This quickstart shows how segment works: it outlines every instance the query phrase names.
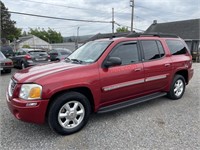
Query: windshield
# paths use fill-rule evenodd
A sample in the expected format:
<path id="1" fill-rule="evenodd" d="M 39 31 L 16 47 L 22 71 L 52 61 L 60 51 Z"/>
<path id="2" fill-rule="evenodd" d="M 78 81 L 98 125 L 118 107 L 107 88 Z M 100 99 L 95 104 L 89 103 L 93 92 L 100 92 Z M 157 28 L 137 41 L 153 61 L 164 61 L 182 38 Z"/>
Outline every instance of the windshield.
<path id="1" fill-rule="evenodd" d="M 91 63 L 95 62 L 101 55 L 105 50 L 111 42 L 112 41 L 92 41 L 90 42 L 89 42 L 85 44 L 72 53 L 68 58 L 73 61 L 74 60 L 76 60 L 80 62 Z"/>
<path id="2" fill-rule="evenodd" d="M 2 53 L 1 51 L 0 54 L 0 60 L 3 60 L 7 58 L 2 54 Z"/>

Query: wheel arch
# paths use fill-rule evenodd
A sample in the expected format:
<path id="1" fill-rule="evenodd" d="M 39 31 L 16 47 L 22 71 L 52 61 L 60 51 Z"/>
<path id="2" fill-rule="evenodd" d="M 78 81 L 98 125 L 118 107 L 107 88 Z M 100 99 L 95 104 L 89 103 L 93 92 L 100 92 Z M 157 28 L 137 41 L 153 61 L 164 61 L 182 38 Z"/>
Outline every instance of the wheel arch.
<path id="1" fill-rule="evenodd" d="M 94 98 L 92 93 L 91 89 L 90 89 L 87 87 L 75 87 L 77 88 L 73 88 L 65 90 L 59 91 L 53 94 L 50 99 L 48 104 L 45 116 L 46 119 L 48 117 L 48 113 L 51 106 L 55 99 L 59 96 L 65 93 L 73 91 L 73 92 L 77 92 L 82 94 L 87 97 L 91 105 L 91 109 L 93 113 L 95 109 L 95 107 Z"/>
<path id="2" fill-rule="evenodd" d="M 184 69 L 185 70 L 180 70 L 176 72 L 174 76 L 178 74 L 179 75 L 183 76 L 185 80 L 185 81 L 187 85 L 189 81 L 188 76 L 188 70 Z"/>

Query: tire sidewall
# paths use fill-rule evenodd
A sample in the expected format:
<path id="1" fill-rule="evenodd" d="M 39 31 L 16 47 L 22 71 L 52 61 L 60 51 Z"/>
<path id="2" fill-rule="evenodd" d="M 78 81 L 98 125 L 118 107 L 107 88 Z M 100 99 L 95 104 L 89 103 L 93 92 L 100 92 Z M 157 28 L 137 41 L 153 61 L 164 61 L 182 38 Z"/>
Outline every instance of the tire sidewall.
<path id="1" fill-rule="evenodd" d="M 56 98 L 52 104 L 49 110 L 48 117 L 48 121 L 50 128 L 51 128 L 56 132 L 59 134 L 64 135 L 68 135 L 76 132 L 80 130 L 85 126 L 88 121 L 90 115 L 91 109 L 90 103 L 89 102 L 87 98 L 83 95 L 77 92 L 68 92 L 70 93 L 66 93 Z M 80 102 L 83 106 L 85 110 L 85 114 L 83 119 L 81 123 L 78 126 L 71 129 L 66 129 L 61 126 L 58 121 L 58 116 L 59 112 L 63 105 L 70 101 L 76 101 Z"/>
<path id="2" fill-rule="evenodd" d="M 175 76 L 172 83 L 169 94 L 169 97 L 174 100 L 176 100 L 180 99 L 183 95 L 185 91 L 185 87 L 186 85 L 184 77 L 180 75 L 175 75 Z M 177 81 L 178 80 L 182 80 L 183 84 L 183 90 L 180 96 L 176 96 L 174 92 L 174 88 L 175 84 Z"/>

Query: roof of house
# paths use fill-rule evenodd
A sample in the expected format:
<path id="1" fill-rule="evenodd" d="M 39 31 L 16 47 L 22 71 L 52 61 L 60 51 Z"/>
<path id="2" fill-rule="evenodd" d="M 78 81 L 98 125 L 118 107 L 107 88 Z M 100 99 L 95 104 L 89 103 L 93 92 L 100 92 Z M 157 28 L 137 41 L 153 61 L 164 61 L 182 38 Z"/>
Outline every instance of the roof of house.
<path id="1" fill-rule="evenodd" d="M 194 19 L 190 20 L 186 20 L 173 22 L 159 23 L 154 22 L 146 31 L 147 32 L 155 32 L 170 33 L 175 34 L 179 36 L 184 39 L 200 39 L 200 19 Z"/>
<path id="2" fill-rule="evenodd" d="M 18 37 L 20 38 L 16 41 L 17 43 L 21 43 L 30 39 L 33 38 L 33 35 L 27 35 L 29 36 Z"/>

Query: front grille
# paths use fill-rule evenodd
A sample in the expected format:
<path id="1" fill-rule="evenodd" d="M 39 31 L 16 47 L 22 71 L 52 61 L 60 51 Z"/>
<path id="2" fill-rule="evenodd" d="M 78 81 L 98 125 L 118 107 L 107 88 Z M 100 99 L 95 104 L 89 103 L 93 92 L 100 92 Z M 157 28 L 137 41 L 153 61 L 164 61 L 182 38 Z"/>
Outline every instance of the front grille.
<path id="1" fill-rule="evenodd" d="M 16 85 L 16 80 L 15 82 L 12 78 L 9 83 L 8 91 L 10 98 L 12 96 Z"/>

